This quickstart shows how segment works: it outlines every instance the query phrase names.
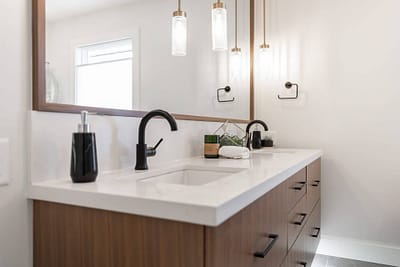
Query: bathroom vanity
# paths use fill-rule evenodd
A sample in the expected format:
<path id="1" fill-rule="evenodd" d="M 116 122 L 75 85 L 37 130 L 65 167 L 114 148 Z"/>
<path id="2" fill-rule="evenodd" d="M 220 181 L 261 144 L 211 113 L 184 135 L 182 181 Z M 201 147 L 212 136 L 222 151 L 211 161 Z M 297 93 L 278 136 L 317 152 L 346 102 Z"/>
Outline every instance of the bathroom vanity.
<path id="1" fill-rule="evenodd" d="M 166 166 L 158 166 L 147 172 L 127 170 L 100 176 L 95 184 L 73 184 L 68 179 L 47 181 L 31 184 L 30 198 L 34 200 L 34 267 L 59 266 L 87 266 L 190 267 L 310 266 L 319 242 L 321 209 L 320 199 L 321 177 L 321 150 L 310 150 L 263 149 L 252 153 L 249 160 L 207 160 L 197 158 L 171 163 Z"/>

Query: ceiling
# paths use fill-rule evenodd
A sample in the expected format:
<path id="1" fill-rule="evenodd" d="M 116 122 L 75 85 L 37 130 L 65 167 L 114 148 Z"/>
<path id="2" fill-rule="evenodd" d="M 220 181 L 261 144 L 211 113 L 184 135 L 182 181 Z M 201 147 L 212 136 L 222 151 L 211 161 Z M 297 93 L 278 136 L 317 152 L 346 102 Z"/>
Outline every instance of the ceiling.
<path id="1" fill-rule="evenodd" d="M 121 5 L 135 3 L 147 0 L 46 0 L 46 17 L 48 21 L 52 21 L 61 19 L 65 18 L 93 12 L 99 10 Z"/>

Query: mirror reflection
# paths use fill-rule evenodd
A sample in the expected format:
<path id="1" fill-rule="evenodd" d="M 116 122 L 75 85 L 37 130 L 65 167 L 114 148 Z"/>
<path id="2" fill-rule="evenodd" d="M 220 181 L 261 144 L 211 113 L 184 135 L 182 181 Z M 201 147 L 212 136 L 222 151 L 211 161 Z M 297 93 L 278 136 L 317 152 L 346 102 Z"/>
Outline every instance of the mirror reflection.
<path id="1" fill-rule="evenodd" d="M 169 0 L 46 0 L 46 103 L 54 103 L 115 109 L 146 111 L 159 108 L 175 113 L 192 115 L 249 119 L 250 101 L 249 81 L 250 73 L 249 41 L 250 35 L 250 12 L 249 1 L 237 0 L 237 16 L 235 16 L 235 0 L 226 1 L 228 48 L 223 51 L 214 51 L 216 37 L 221 38 L 213 32 L 212 1 L 184 0 L 179 7 L 179 1 Z M 222 92 L 221 99 L 236 99 L 232 102 L 218 102 L 217 90 L 228 85 L 232 90 Z M 230 52 L 237 45 L 242 49 L 240 54 Z"/>

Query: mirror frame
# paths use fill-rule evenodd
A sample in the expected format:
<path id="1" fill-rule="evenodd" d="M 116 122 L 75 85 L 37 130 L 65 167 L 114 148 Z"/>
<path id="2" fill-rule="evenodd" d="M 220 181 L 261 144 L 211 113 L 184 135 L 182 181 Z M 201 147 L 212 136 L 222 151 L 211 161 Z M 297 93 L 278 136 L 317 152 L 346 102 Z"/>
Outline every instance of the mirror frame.
<path id="1" fill-rule="evenodd" d="M 147 113 L 146 111 L 126 110 L 102 108 L 52 103 L 46 103 L 46 73 L 45 69 L 46 53 L 46 42 L 45 38 L 46 22 L 46 17 L 45 6 L 46 0 L 32 0 L 32 28 L 33 70 L 33 83 L 32 106 L 34 111 L 72 113 L 80 113 L 81 110 L 85 110 L 102 115 L 137 117 L 141 118 Z M 212 122 L 224 122 L 228 120 L 238 123 L 247 123 L 254 118 L 255 110 L 254 99 L 255 101 L 254 82 L 254 50 L 255 28 L 255 0 L 250 0 L 250 116 L 249 120 L 243 119 L 226 118 L 220 117 L 202 116 L 182 114 L 172 114 L 176 119 L 181 120 L 205 121 Z"/>

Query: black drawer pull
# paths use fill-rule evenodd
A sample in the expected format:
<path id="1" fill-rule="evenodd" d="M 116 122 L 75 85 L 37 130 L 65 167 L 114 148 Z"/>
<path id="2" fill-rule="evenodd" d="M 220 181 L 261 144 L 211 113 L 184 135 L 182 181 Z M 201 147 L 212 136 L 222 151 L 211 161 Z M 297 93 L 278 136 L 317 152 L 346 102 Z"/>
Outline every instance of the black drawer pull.
<path id="1" fill-rule="evenodd" d="M 320 234 L 321 228 L 317 227 L 315 227 L 314 230 L 316 230 L 316 233 L 311 235 L 312 237 L 317 238 L 318 238 Z"/>
<path id="2" fill-rule="evenodd" d="M 279 235 L 276 235 L 272 234 L 267 237 L 272 240 L 270 242 L 267 246 L 264 251 L 260 252 L 258 252 L 254 253 L 254 257 L 261 258 L 265 258 L 268 254 L 278 239 L 279 237 Z"/>
<path id="3" fill-rule="evenodd" d="M 314 187 L 318 187 L 319 186 L 321 181 L 317 180 L 316 179 L 312 185 Z"/>
<path id="4" fill-rule="evenodd" d="M 307 263 L 305 262 L 298 262 L 299 265 L 305 267 L 307 266 Z"/>
<path id="5" fill-rule="evenodd" d="M 297 183 L 301 185 L 300 186 L 296 186 L 292 188 L 297 191 L 301 191 L 304 187 L 306 184 L 306 182 L 299 182 Z"/>
<path id="6" fill-rule="evenodd" d="M 305 213 L 299 213 L 301 214 L 297 214 L 302 217 L 300 221 L 295 221 L 293 224 L 301 226 L 301 224 L 302 226 L 307 216 L 307 214 Z"/>

